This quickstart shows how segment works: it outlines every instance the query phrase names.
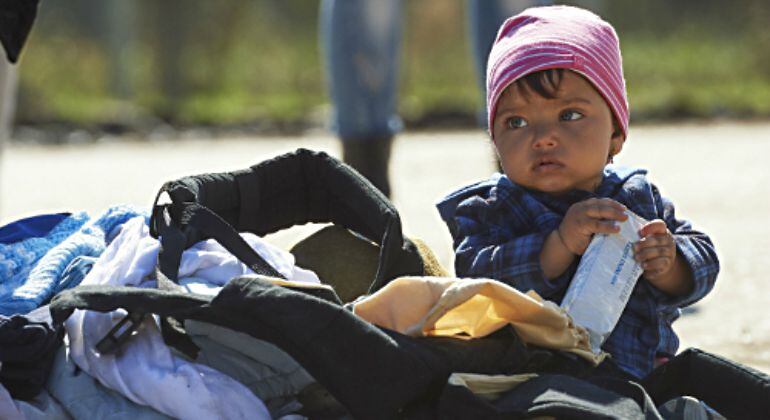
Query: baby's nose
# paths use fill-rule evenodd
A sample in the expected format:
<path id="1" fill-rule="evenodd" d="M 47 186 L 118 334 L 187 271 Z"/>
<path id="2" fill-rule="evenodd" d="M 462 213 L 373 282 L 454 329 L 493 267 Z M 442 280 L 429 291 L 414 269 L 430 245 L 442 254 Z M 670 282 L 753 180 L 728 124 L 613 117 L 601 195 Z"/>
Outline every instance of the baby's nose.
<path id="1" fill-rule="evenodd" d="M 557 137 L 554 129 L 550 126 L 542 126 L 535 129 L 534 136 L 533 147 L 538 148 L 545 148 L 557 146 L 558 142 Z"/>

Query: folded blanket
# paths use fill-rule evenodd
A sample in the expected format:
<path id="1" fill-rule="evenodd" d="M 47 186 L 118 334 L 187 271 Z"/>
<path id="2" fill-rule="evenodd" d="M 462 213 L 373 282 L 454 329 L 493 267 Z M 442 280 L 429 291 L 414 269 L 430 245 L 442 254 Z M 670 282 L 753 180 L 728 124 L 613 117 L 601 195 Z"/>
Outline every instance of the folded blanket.
<path id="1" fill-rule="evenodd" d="M 35 238 L 25 242 L 16 252 L 10 253 L 13 259 L 3 261 L 3 255 L 0 251 L 0 266 L 6 261 L 8 270 L 16 271 L 9 280 L 0 283 L 0 314 L 9 315 L 28 312 L 40 306 L 61 290 L 78 285 L 61 281 L 63 273 L 72 261 L 79 256 L 98 257 L 106 248 L 111 232 L 131 218 L 138 216 L 148 217 L 147 211 L 130 206 L 112 206 L 99 216 L 90 220 L 86 214 L 80 213 L 65 220 L 45 238 Z M 34 239 L 44 239 L 35 242 Z"/>
<path id="2" fill-rule="evenodd" d="M 6 295 L 12 294 L 15 289 L 27 279 L 29 273 L 36 263 L 51 249 L 80 229 L 89 220 L 89 216 L 84 212 L 71 215 L 62 221 L 44 236 L 30 238 L 10 244 L 0 244 L 0 300 Z"/>

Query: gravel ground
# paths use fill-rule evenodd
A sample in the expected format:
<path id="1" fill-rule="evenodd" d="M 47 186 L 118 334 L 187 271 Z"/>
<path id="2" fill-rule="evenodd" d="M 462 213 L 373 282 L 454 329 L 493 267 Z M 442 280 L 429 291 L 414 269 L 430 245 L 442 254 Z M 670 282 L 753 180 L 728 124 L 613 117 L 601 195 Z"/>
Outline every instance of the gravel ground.
<path id="1" fill-rule="evenodd" d="M 770 373 L 770 291 L 765 270 L 770 259 L 770 169 L 766 161 L 770 153 L 770 124 L 732 124 L 724 123 L 632 127 L 631 136 L 616 163 L 648 167 L 652 179 L 677 206 L 677 215 L 692 221 L 696 227 L 710 234 L 721 258 L 722 270 L 714 291 L 688 311 L 676 325 L 683 347 L 695 346 L 728 357 Z M 84 210 L 96 213 L 115 203 L 150 204 L 156 191 L 164 181 L 191 174 L 239 169 L 298 147 L 318 149 L 339 157 L 339 144 L 326 133 L 312 133 L 300 137 L 157 140 L 106 139 L 95 143 L 54 146 L 12 144 L 6 146 L 0 171 L 0 225 L 33 214 Z M 440 197 L 456 188 L 489 175 L 493 167 L 492 151 L 484 135 L 478 131 L 465 132 L 409 133 L 400 136 L 395 145 L 392 169 L 394 201 L 400 211 L 407 234 L 425 239 L 446 266 L 452 265 L 451 241 L 433 206 Z M 287 247 L 313 227 L 289 230 L 273 236 L 275 242 Z"/>

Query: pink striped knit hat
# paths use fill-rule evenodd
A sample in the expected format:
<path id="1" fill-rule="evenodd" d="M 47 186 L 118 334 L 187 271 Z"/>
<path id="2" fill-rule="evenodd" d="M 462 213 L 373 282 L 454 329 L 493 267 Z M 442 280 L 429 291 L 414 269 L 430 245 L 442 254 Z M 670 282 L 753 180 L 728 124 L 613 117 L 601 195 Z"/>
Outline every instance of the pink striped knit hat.
<path id="1" fill-rule="evenodd" d="M 558 68 L 573 70 L 589 80 L 606 101 L 627 138 L 628 131 L 629 111 L 618 38 L 612 26 L 593 13 L 583 9 L 567 6 L 549 6 L 531 8 L 505 21 L 499 31 L 489 56 L 487 67 L 487 94 L 488 130 L 493 137 L 493 123 L 499 98 L 504 90 L 518 79 L 531 73 L 547 69 Z"/>

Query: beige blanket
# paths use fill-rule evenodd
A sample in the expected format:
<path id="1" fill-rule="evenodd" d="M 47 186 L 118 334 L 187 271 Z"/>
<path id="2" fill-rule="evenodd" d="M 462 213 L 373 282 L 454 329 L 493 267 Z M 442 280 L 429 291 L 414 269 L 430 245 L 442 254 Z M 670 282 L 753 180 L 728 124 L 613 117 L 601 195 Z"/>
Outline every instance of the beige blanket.
<path id="1" fill-rule="evenodd" d="M 513 326 L 523 342 L 547 348 L 573 352 L 598 365 L 607 353 L 594 354 L 590 349 L 587 332 L 584 328 L 574 325 L 570 317 L 554 303 L 543 299 L 533 291 L 523 293 L 503 283 L 494 280 L 433 277 L 403 277 L 393 281 L 377 292 L 355 304 L 353 313 L 376 325 L 413 336 L 448 336 L 460 338 L 474 338 L 483 337 L 509 324 Z"/>

